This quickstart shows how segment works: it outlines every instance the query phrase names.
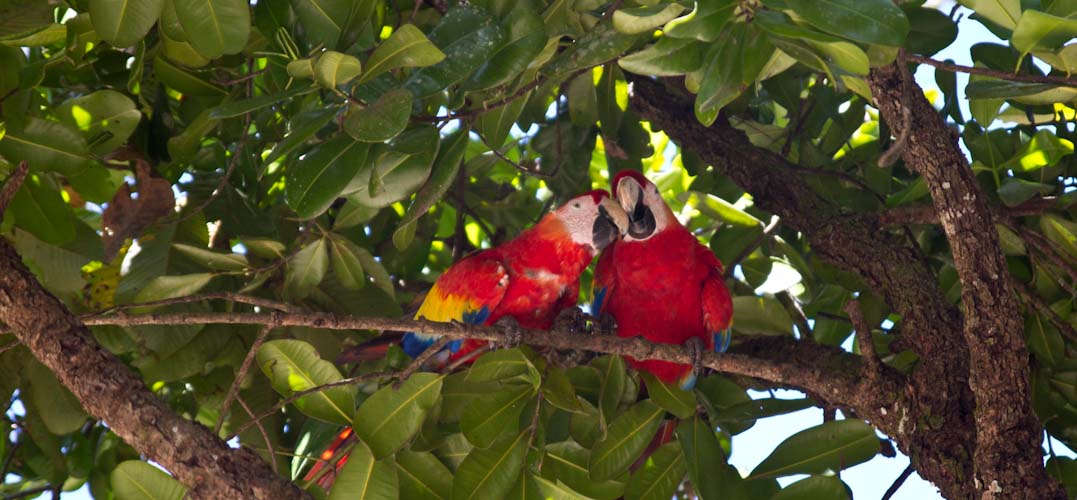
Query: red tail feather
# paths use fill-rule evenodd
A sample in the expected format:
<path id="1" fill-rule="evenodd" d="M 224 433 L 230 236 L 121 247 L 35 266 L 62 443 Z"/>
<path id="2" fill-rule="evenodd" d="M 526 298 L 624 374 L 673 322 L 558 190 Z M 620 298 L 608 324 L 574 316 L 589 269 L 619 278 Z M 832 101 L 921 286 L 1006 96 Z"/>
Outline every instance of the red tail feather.
<path id="1" fill-rule="evenodd" d="M 354 437 L 352 429 L 349 427 L 344 429 L 330 445 L 320 454 L 319 459 L 305 476 L 304 481 L 310 481 L 315 480 L 319 486 L 328 491 L 335 479 L 346 462 L 349 456 L 345 449 L 345 445 L 350 443 Z M 324 471 L 331 463 L 332 469 Z"/>

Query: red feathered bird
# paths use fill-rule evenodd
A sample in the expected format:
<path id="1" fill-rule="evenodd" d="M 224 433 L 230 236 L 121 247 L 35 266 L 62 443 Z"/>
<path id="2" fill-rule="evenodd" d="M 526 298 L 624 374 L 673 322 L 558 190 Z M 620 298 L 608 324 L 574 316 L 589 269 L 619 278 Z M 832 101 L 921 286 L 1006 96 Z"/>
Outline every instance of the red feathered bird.
<path id="1" fill-rule="evenodd" d="M 700 243 L 693 234 L 678 221 L 669 207 L 662 199 L 656 186 L 637 171 L 621 171 L 612 180 L 612 192 L 629 217 L 629 228 L 623 238 L 604 250 L 595 270 L 593 315 L 609 314 L 616 320 L 618 337 L 642 336 L 649 341 L 672 344 L 687 344 L 699 349 L 713 349 L 721 353 L 729 347 L 732 306 L 730 295 L 722 279 L 722 265 L 710 249 Z M 638 360 L 626 358 L 631 366 L 651 373 L 661 380 L 689 389 L 694 385 L 695 377 L 692 366 L 657 360 Z"/>
<path id="2" fill-rule="evenodd" d="M 471 324 L 490 325 L 504 318 L 512 318 L 522 327 L 547 330 L 562 311 L 577 307 L 580 275 L 600 251 L 619 237 L 627 227 L 627 215 L 605 190 L 596 190 L 571 199 L 545 216 L 536 224 L 500 246 L 469 255 L 451 266 L 440 276 L 427 294 L 415 317 L 439 322 L 458 321 Z M 347 457 L 333 458 L 351 437 L 352 429 L 347 429 L 334 441 L 304 479 L 316 479 L 325 489 L 331 484 L 334 474 L 319 475 L 329 462 L 339 471 Z M 410 332 L 403 335 L 401 346 L 412 357 L 416 357 L 437 339 L 433 336 Z M 455 359 L 484 345 L 486 341 L 453 341 L 445 351 Z M 381 341 L 371 345 L 377 350 L 384 350 L 388 343 Z M 364 358 L 368 353 L 352 354 L 351 359 Z"/>

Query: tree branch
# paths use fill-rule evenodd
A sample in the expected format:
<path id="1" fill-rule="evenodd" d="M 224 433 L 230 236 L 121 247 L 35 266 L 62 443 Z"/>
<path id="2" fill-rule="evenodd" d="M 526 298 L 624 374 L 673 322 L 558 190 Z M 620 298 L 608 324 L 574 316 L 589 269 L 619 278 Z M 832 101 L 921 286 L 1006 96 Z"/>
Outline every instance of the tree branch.
<path id="1" fill-rule="evenodd" d="M 1051 84 L 1073 87 L 1077 86 L 1077 78 L 1057 76 L 1046 76 L 1022 74 L 1015 74 L 986 68 L 965 66 L 947 62 L 934 60 L 920 55 L 907 54 L 904 60 L 927 65 L 946 71 L 980 75 L 992 77 L 1004 80 L 1019 82 Z"/>
<path id="2" fill-rule="evenodd" d="M 27 160 L 22 160 L 0 189 L 0 220 L 2 220 L 5 211 L 24 181 L 28 173 L 29 166 Z"/>
<path id="3" fill-rule="evenodd" d="M 97 344 L 89 330 L 57 299 L 42 288 L 6 239 L 0 237 L 0 320 L 9 326 L 20 341 L 68 387 L 89 413 L 105 421 L 110 429 L 150 460 L 157 462 L 172 473 L 180 482 L 192 488 L 190 494 L 192 498 L 276 499 L 309 498 L 306 494 L 284 478 L 274 474 L 268 465 L 247 448 L 233 449 L 206 428 L 178 416 L 150 391 L 139 376 L 133 373 L 116 357 Z"/>
<path id="4" fill-rule="evenodd" d="M 1028 353 L 1024 340 L 1024 327 L 1006 263 L 1001 248 L 992 210 L 954 136 L 943 120 L 924 97 L 921 87 L 902 76 L 904 62 L 900 62 L 872 70 L 867 80 L 881 114 L 895 134 L 909 137 L 902 154 L 906 166 L 923 177 L 931 193 L 934 206 L 949 242 L 962 287 L 962 300 L 965 310 L 963 331 L 969 354 L 969 384 L 975 397 L 976 448 L 973 457 L 975 495 L 990 500 L 999 491 L 1011 498 L 1065 498 L 1062 488 L 1045 474 L 1040 453 L 1043 427 L 1032 411 L 1028 375 Z M 912 119 L 908 129 L 904 128 L 903 107 L 911 107 Z"/>

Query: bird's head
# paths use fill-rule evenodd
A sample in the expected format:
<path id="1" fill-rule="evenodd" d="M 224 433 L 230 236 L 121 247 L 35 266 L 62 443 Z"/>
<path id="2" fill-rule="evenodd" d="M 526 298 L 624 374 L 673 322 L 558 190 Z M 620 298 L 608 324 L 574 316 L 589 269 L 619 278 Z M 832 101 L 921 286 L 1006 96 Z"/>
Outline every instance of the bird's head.
<path id="1" fill-rule="evenodd" d="M 650 181 L 639 172 L 628 170 L 624 170 L 615 175 L 611 184 L 615 198 L 628 216 L 629 223 L 627 233 L 623 238 L 627 241 L 643 241 L 662 231 L 671 224 L 677 223 L 675 216 L 660 195 L 656 185 Z"/>
<path id="2" fill-rule="evenodd" d="M 594 190 L 571 199 L 554 210 L 551 215 L 558 220 L 573 242 L 590 248 L 592 254 L 596 254 L 624 234 L 628 226 L 628 217 L 618 203 L 612 199 L 606 190 Z"/>

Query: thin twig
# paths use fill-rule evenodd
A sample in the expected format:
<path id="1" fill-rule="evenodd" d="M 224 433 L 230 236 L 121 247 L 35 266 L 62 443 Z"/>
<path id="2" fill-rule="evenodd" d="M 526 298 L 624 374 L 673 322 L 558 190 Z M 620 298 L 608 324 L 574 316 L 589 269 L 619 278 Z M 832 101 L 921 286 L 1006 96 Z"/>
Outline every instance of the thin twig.
<path id="1" fill-rule="evenodd" d="M 780 219 L 777 215 L 773 215 L 768 223 L 763 229 L 762 233 L 757 236 L 754 240 L 737 254 L 733 259 L 726 263 L 723 275 L 724 278 L 729 278 L 732 274 L 734 268 L 738 264 L 764 242 L 768 236 L 779 226 Z"/>
<path id="2" fill-rule="evenodd" d="M 881 372 L 881 362 L 876 352 L 872 336 L 872 329 L 864 317 L 858 300 L 852 299 L 846 303 L 843 309 L 848 315 L 853 325 L 859 347 L 862 355 L 865 359 L 865 368 L 869 377 L 873 377 Z"/>
<path id="3" fill-rule="evenodd" d="M 344 379 L 293 393 L 292 395 L 282 400 L 267 410 L 259 414 L 250 421 L 241 426 L 228 437 L 225 441 L 229 441 L 262 420 L 278 412 L 287 405 L 292 403 L 305 396 L 323 391 L 331 388 L 359 384 L 386 377 L 393 377 L 397 374 L 394 372 L 374 372 Z"/>
<path id="4" fill-rule="evenodd" d="M 972 74 L 992 77 L 1008 81 L 1032 83 L 1054 84 L 1072 87 L 1077 86 L 1077 78 L 1057 76 L 1047 76 L 1020 74 L 1015 74 L 986 68 L 965 66 L 947 62 L 934 60 L 920 55 L 906 54 L 904 60 L 928 65 L 945 71 Z"/>
<path id="5" fill-rule="evenodd" d="M 527 167 L 509 158 L 498 149 L 493 147 L 481 133 L 479 136 L 483 143 L 490 149 L 493 154 L 503 161 L 509 164 L 524 174 L 533 176 L 540 179 L 550 179 L 555 175 L 557 170 L 548 173 L 540 172 L 541 167 L 539 163 L 532 167 Z"/>
<path id="6" fill-rule="evenodd" d="M 263 308 L 292 313 L 300 313 L 305 310 L 300 307 L 276 301 L 230 292 L 214 292 L 208 293 L 191 295 L 159 300 L 146 302 L 116 305 L 99 311 L 80 315 L 84 318 L 106 315 L 111 312 L 120 312 L 131 309 L 200 302 L 206 300 L 222 300 L 251 305 Z"/>
<path id="7" fill-rule="evenodd" d="M 21 160 L 0 190 L 0 219 L 2 219 L 5 211 L 24 181 L 28 173 L 29 166 L 27 160 Z"/>
<path id="8" fill-rule="evenodd" d="M 881 500 L 889 500 L 903 484 L 907 478 L 911 475 L 914 470 L 912 464 L 909 464 L 905 469 L 895 480 L 889 488 L 885 492 Z"/>
<path id="9" fill-rule="evenodd" d="M 227 393 L 226 397 L 220 407 L 220 412 L 214 430 L 214 434 L 219 434 L 229 410 L 232 400 L 237 398 L 239 393 L 240 387 L 248 372 L 258 351 L 273 328 L 272 325 L 265 325 L 260 331 L 251 346 L 243 362 L 240 367 L 234 380 Z"/>
<path id="10" fill-rule="evenodd" d="M 245 82 L 267 72 L 268 68 L 266 68 L 259 70 L 255 71 L 234 79 L 229 80 L 217 81 L 216 84 L 223 87 Z"/>
<path id="11" fill-rule="evenodd" d="M 2 466 L 0 466 L 0 481 L 3 481 L 3 478 L 6 478 L 8 472 L 13 462 L 15 455 L 22 443 L 20 440 L 16 440 L 9 449 Z"/>
<path id="12" fill-rule="evenodd" d="M 891 144 L 890 148 L 879 157 L 877 165 L 884 168 L 892 165 L 900 156 L 904 150 L 907 141 L 910 134 L 912 114 L 911 105 L 912 94 L 911 89 L 911 76 L 907 64 L 901 62 L 897 64 L 902 86 L 900 105 L 902 117 L 901 129 L 896 131 L 896 140 Z M 905 48 L 898 48 L 898 58 L 904 60 Z"/>
<path id="13" fill-rule="evenodd" d="M 248 405 L 244 401 L 242 398 L 236 395 L 235 400 L 242 408 L 252 420 L 262 436 L 267 448 L 270 458 L 269 462 L 274 472 L 278 472 L 278 468 L 276 459 L 276 455 L 267 431 L 260 421 L 261 420 L 255 420 L 255 415 Z M 221 421 L 219 419 L 216 433 L 219 433 Z"/>
<path id="14" fill-rule="evenodd" d="M 812 329 L 806 315 L 798 302 L 787 289 L 774 295 L 791 315 L 800 335 L 799 339 L 802 341 L 811 342 L 815 342 Z"/>
<path id="15" fill-rule="evenodd" d="M 54 489 L 52 485 L 46 484 L 46 485 L 39 487 L 26 490 L 8 495 L 4 496 L 2 500 L 14 500 L 28 497 L 49 491 L 53 491 Z"/>
<path id="16" fill-rule="evenodd" d="M 414 373 L 422 368 L 425 363 L 433 357 L 439 354 L 442 349 L 450 342 L 450 338 L 439 338 L 418 356 L 403 370 L 397 375 L 397 381 L 393 386 L 398 389 L 402 383 Z"/>

